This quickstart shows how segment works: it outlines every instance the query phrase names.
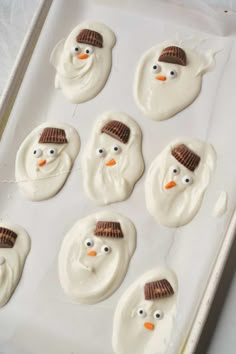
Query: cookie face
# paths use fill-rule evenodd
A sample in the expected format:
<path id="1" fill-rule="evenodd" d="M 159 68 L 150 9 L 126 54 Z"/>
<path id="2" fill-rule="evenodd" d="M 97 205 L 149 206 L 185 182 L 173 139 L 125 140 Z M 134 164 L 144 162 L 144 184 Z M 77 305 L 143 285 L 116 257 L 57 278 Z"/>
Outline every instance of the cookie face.
<path id="1" fill-rule="evenodd" d="M 39 126 L 29 134 L 29 135 L 23 142 L 20 147 L 16 157 L 15 174 L 18 185 L 21 191 L 27 199 L 34 200 L 42 200 L 47 199 L 55 195 L 63 186 L 68 176 L 73 165 L 73 163 L 79 152 L 80 146 L 80 139 L 76 130 L 67 124 L 51 122 L 47 122 Z"/>
<path id="2" fill-rule="evenodd" d="M 177 280 L 175 274 L 171 271 L 167 269 L 158 268 L 150 271 L 141 276 L 135 283 L 131 285 L 121 298 L 115 311 L 113 329 L 113 349 L 115 353 L 127 354 L 132 353 L 140 354 L 147 353 L 165 353 L 170 343 L 171 334 L 173 327 L 176 314 L 177 288 Z"/>
<path id="3" fill-rule="evenodd" d="M 30 249 L 30 239 L 27 233 L 22 227 L 8 223 L 0 223 L 0 307 L 4 306 L 8 301 L 15 289 L 20 279 L 23 269 L 25 261 Z"/>
<path id="4" fill-rule="evenodd" d="M 127 198 L 132 192 L 134 185 L 141 176 L 144 169 L 144 164 L 141 149 L 141 140 L 142 138 L 141 131 L 137 123 L 124 113 L 108 112 L 99 117 L 95 124 L 90 140 L 84 152 L 82 164 L 84 177 L 84 187 L 89 198 L 99 204 L 106 204 L 123 200 Z"/>
<path id="5" fill-rule="evenodd" d="M 145 116 L 158 121 L 168 119 L 188 106 L 196 99 L 200 92 L 203 74 L 207 72 L 214 63 L 214 58 L 213 54 L 202 55 L 195 50 L 175 44 L 163 43 L 152 48 L 145 53 L 138 64 L 135 76 L 134 91 L 134 96 L 137 104 Z"/>
<path id="6" fill-rule="evenodd" d="M 62 40 L 56 45 L 51 54 L 50 61 L 56 70 L 55 87 L 60 88 L 67 99 L 73 103 L 80 103 L 89 100 L 97 95 L 104 86 L 110 73 L 112 61 L 112 49 L 115 44 L 116 40 L 114 33 L 108 27 L 103 24 L 94 22 L 87 22 L 77 26 L 69 35 L 66 40 Z"/>
<path id="7" fill-rule="evenodd" d="M 118 288 L 126 274 L 130 260 L 134 252 L 136 245 L 136 234 L 135 227 L 129 219 L 113 212 L 105 211 L 88 216 L 78 221 L 67 234 L 64 239 L 59 254 L 59 276 L 61 285 L 65 293 L 75 302 L 92 304 L 101 301 L 109 296 Z"/>
<path id="8" fill-rule="evenodd" d="M 178 139 L 169 144 L 157 157 L 152 163 L 148 171 L 145 183 L 145 195 L 147 208 L 151 215 L 162 225 L 170 227 L 178 227 L 189 223 L 197 213 L 200 207 L 206 190 L 210 182 L 211 176 L 215 167 L 216 161 L 216 155 L 212 146 L 202 141 L 187 139 Z"/>

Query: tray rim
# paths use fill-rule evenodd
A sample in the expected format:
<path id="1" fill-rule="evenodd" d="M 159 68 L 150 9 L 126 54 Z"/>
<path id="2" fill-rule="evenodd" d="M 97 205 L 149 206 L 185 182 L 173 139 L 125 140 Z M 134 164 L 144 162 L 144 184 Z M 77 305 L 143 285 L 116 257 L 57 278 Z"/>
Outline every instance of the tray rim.
<path id="1" fill-rule="evenodd" d="M 29 64 L 34 49 L 52 4 L 54 0 L 41 0 L 39 5 L 33 17 L 28 30 L 26 33 L 18 54 L 0 99 L 0 142 L 15 102 L 21 83 L 24 78 L 26 70 Z M 201 335 L 204 329 L 206 321 L 223 273 L 236 233 L 236 211 L 235 209 L 227 229 L 220 249 L 217 256 L 206 288 L 201 300 L 190 330 L 186 335 L 186 338 L 179 353 L 184 354 L 193 354 L 195 351 Z"/>

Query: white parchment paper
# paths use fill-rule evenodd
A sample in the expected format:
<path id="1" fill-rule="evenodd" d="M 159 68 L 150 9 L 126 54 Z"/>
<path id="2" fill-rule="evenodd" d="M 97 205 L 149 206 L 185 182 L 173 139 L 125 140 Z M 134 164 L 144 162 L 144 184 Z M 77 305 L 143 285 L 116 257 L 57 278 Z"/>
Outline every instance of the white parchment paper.
<path id="1" fill-rule="evenodd" d="M 145 271 L 159 264 L 173 268 L 179 279 L 178 313 L 168 354 L 179 352 L 192 323 L 236 204 L 235 132 L 236 52 L 235 38 L 236 32 L 236 15 L 213 9 L 196 1 L 163 2 L 153 0 L 134 2 L 97 1 L 93 2 L 78 0 L 55 0 L 44 27 L 21 88 L 0 145 L 0 219 L 8 219 L 25 227 L 32 239 L 32 248 L 26 263 L 21 281 L 9 303 L 0 310 L 0 352 L 11 354 L 72 354 L 112 354 L 111 340 L 113 313 L 118 300 L 128 286 Z M 137 184 L 132 195 L 127 201 L 106 207 L 128 216 L 137 227 L 137 248 L 124 282 L 113 296 L 100 304 L 89 306 L 71 304 L 60 288 L 57 271 L 57 255 L 64 235 L 76 220 L 98 210 L 87 198 L 82 188 L 81 157 L 96 117 L 107 110 L 124 111 L 137 120 L 143 132 L 143 153 L 147 170 L 156 155 L 172 140 L 179 136 L 187 136 L 206 140 L 214 145 L 218 159 L 217 168 L 206 194 L 200 211 L 194 220 L 188 225 L 175 230 L 162 227 L 156 224 L 146 209 L 144 199 L 144 183 L 146 172 Z M 144 117 L 134 103 L 132 89 L 135 68 L 141 55 L 152 46 L 167 39 L 175 39 L 177 35 L 183 39 L 191 36 L 206 38 L 203 46 L 221 51 L 216 55 L 216 68 L 204 76 L 201 94 L 193 104 L 170 120 L 157 123 Z M 49 63 L 50 52 L 58 40 L 67 36 L 71 29 L 84 20 L 94 20 L 103 22 L 112 28 L 117 36 L 117 43 L 114 49 L 112 73 L 104 89 L 95 99 L 80 105 L 73 105 L 65 100 L 60 91 L 54 89 L 54 70 Z M 77 128 L 81 137 L 82 149 L 66 184 L 57 196 L 47 201 L 31 202 L 21 197 L 14 179 L 14 163 L 16 152 L 23 139 L 34 127 L 47 120 L 65 121 Z M 229 194 L 228 210 L 224 217 L 217 219 L 211 218 L 212 210 L 221 190 L 226 190 Z"/>

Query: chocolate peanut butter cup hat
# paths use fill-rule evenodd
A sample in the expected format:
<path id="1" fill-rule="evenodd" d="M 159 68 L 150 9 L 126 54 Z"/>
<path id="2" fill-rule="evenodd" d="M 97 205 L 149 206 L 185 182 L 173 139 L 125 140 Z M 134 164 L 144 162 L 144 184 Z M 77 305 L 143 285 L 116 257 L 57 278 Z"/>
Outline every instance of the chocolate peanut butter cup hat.
<path id="1" fill-rule="evenodd" d="M 162 51 L 160 57 L 159 55 L 158 61 L 163 62 L 176 64 L 184 66 L 188 65 L 187 64 L 187 60 L 185 51 L 181 48 L 176 46 L 168 46 Z"/>
<path id="2" fill-rule="evenodd" d="M 193 151 L 184 144 L 179 144 L 171 150 L 171 153 L 174 158 L 184 166 L 188 169 L 193 172 L 196 169 L 200 162 L 200 157 Z"/>
<path id="3" fill-rule="evenodd" d="M 174 291 L 170 283 L 165 279 L 160 280 L 151 282 L 145 284 L 144 290 L 145 300 L 153 300 L 165 298 L 173 295 L 174 293 Z"/>
<path id="4" fill-rule="evenodd" d="M 66 134 L 64 129 L 48 127 L 43 130 L 43 131 L 38 142 L 41 144 L 48 143 L 63 144 L 68 143 L 66 136 Z"/>
<path id="5" fill-rule="evenodd" d="M 1 227 L 0 228 L 0 248 L 13 248 L 14 245 L 17 237 L 17 234 L 13 231 L 7 228 Z"/>
<path id="6" fill-rule="evenodd" d="M 93 45 L 93 46 L 101 48 L 103 47 L 103 38 L 101 34 L 95 31 L 88 29 L 84 29 L 80 31 L 81 32 L 77 35 L 76 40 L 77 42 L 82 43 Z"/>
<path id="7" fill-rule="evenodd" d="M 103 237 L 116 238 L 124 238 L 120 223 L 119 222 L 105 221 L 99 221 L 96 223 L 96 227 L 94 233 L 95 236 Z"/>
<path id="8" fill-rule="evenodd" d="M 121 142 L 125 144 L 128 142 L 130 134 L 130 129 L 128 126 L 121 122 L 116 120 L 111 120 L 113 121 L 109 121 L 102 129 L 101 132 L 107 134 Z"/>

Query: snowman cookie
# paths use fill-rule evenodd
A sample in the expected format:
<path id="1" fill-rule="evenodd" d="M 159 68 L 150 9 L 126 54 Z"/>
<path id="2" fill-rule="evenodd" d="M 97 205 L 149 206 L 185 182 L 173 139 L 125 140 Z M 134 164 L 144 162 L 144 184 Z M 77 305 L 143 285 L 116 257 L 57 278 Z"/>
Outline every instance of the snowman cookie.
<path id="1" fill-rule="evenodd" d="M 67 99 L 73 103 L 81 103 L 89 100 L 96 96 L 101 91 L 105 84 L 111 71 L 112 59 L 112 48 L 114 47 L 116 40 L 114 33 L 108 27 L 103 24 L 94 22 L 87 22 L 77 26 L 69 35 L 66 40 L 62 40 L 56 45 L 51 54 L 50 61 L 56 70 L 55 87 L 60 88 Z"/>
<path id="2" fill-rule="evenodd" d="M 195 100 L 200 93 L 203 75 L 214 65 L 214 55 L 210 53 L 203 55 L 194 50 L 181 45 L 165 42 L 147 51 L 142 57 L 138 65 L 135 76 L 134 91 L 134 96 L 137 104 L 146 117 L 159 121 L 168 119 L 188 106 Z"/>
<path id="3" fill-rule="evenodd" d="M 216 162 L 216 155 L 213 147 L 209 144 L 202 141 L 189 139 L 178 139 L 168 145 L 157 157 L 152 163 L 148 171 L 145 183 L 145 193 L 147 209 L 154 218 L 161 224 L 168 227 L 178 227 L 189 223 L 196 215 L 200 207 L 206 190 L 209 184 Z"/>
<path id="4" fill-rule="evenodd" d="M 113 349 L 116 354 L 128 354 L 132 353 L 139 354 L 162 354 L 167 353 L 167 349 L 169 344 L 176 314 L 177 286 L 177 279 L 174 273 L 167 269 L 157 268 L 146 273 L 133 283 L 123 295 L 120 300 L 115 311 L 113 330 Z"/>
<path id="5" fill-rule="evenodd" d="M 0 307 L 4 306 L 8 301 L 15 289 L 20 279 L 23 269 L 25 261 L 30 249 L 30 239 L 28 235 L 25 230 L 21 227 L 17 225 L 13 225 L 9 223 L 0 224 Z"/>
<path id="6" fill-rule="evenodd" d="M 120 285 L 124 278 L 128 268 L 130 260 L 134 252 L 136 245 L 136 231 L 134 226 L 128 218 L 110 211 L 103 211 L 84 218 L 78 221 L 67 234 L 64 239 L 59 254 L 59 276 L 61 285 L 65 293 L 75 302 L 92 304 L 103 300 L 111 295 Z"/>
<path id="7" fill-rule="evenodd" d="M 75 159 L 79 153 L 80 145 L 80 139 L 76 130 L 72 127 L 63 123 L 56 123 L 48 122 L 39 126 L 29 134 L 29 135 L 23 142 L 20 147 L 16 157 L 15 172 L 17 182 L 21 191 L 27 199 L 34 200 L 42 200 L 47 199 L 55 195 L 63 186 L 71 170 Z"/>
<path id="8" fill-rule="evenodd" d="M 91 138 L 84 152 L 82 164 L 84 177 L 84 187 L 89 198 L 99 204 L 106 204 L 124 200 L 130 195 L 136 182 L 142 176 L 144 169 L 144 163 L 141 150 L 142 133 L 137 123 L 124 113 L 112 112 L 107 112 L 100 117 L 95 124 Z"/>

